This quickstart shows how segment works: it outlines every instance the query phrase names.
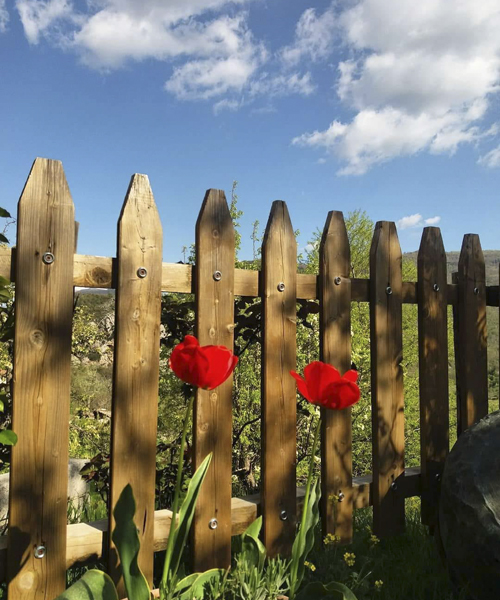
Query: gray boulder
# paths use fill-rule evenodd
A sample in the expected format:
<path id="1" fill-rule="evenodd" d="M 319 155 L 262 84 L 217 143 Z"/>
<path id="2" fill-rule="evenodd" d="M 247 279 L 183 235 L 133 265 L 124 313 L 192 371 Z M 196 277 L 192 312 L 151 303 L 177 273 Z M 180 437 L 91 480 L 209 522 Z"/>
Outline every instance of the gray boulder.
<path id="1" fill-rule="evenodd" d="M 446 461 L 441 484 L 441 496 L 439 514 L 439 528 L 441 540 L 451 578 L 461 595 L 476 600 L 491 600 L 500 598 L 500 410 L 489 415 L 463 433 L 458 440 Z"/>

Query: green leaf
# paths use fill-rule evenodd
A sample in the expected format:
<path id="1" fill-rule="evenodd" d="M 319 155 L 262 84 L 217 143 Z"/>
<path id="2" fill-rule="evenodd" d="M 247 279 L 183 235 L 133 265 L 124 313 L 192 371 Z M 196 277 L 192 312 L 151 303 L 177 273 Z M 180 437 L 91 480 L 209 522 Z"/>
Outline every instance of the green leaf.
<path id="1" fill-rule="evenodd" d="M 260 516 L 249 526 L 241 536 L 241 551 L 242 557 L 246 564 L 261 569 L 264 563 L 266 555 L 266 548 L 259 538 L 262 525 L 262 516 Z"/>
<path id="2" fill-rule="evenodd" d="M 94 569 L 86 572 L 80 579 L 64 592 L 55 599 L 57 600 L 118 600 L 118 595 L 113 582 L 107 574 L 98 570 Z"/>
<path id="3" fill-rule="evenodd" d="M 17 443 L 18 439 L 17 435 L 12 431 L 8 429 L 3 429 L 5 430 L 0 431 L 0 442 L 1 444 L 13 446 Z"/>
<path id="4" fill-rule="evenodd" d="M 299 587 L 302 581 L 305 569 L 304 562 L 312 549 L 314 545 L 314 541 L 315 529 L 319 521 L 319 503 L 321 496 L 320 482 L 319 478 L 311 489 L 309 502 L 307 506 L 307 510 L 306 519 L 304 523 L 305 527 L 305 535 L 296 535 L 292 549 L 292 560 L 298 560 L 297 579 L 295 589 Z"/>
<path id="5" fill-rule="evenodd" d="M 205 585 L 211 581 L 220 580 L 224 574 L 224 570 L 220 569 L 212 569 L 202 573 L 196 573 L 192 574 L 180 581 L 176 588 L 176 592 L 183 590 L 177 598 L 180 600 L 190 600 L 194 598 L 197 600 L 203 600 L 205 597 Z"/>
<path id="6" fill-rule="evenodd" d="M 174 533 L 175 539 L 172 554 L 172 560 L 170 568 L 170 573 L 176 575 L 188 537 L 195 510 L 196 504 L 201 487 L 211 462 L 212 454 L 209 454 L 200 465 L 193 476 L 189 484 L 186 496 L 180 509 L 178 523 Z"/>
<path id="7" fill-rule="evenodd" d="M 1 233 L 0 234 L 0 242 L 2 242 L 8 244 L 9 242 L 9 241 L 6 237 L 6 236 Z"/>
<path id="8" fill-rule="evenodd" d="M 0 207 L 0 217 L 3 218 L 11 218 L 11 216 L 9 212 L 5 209 Z"/>
<path id="9" fill-rule="evenodd" d="M 135 502 L 131 486 L 128 484 L 123 490 L 113 512 L 116 524 L 112 534 L 112 539 L 117 548 L 120 559 L 124 582 L 129 600 L 150 600 L 151 595 L 148 583 L 145 577 L 141 571 L 138 564 L 138 555 L 140 547 L 140 543 L 136 526 L 133 520 L 136 508 Z"/>
<path id="10" fill-rule="evenodd" d="M 5 287 L 9 285 L 10 285 L 11 282 L 6 278 L 2 276 L 0 276 L 0 285 L 1 287 Z"/>
<path id="11" fill-rule="evenodd" d="M 296 600 L 310 600 L 318 598 L 323 598 L 326 600 L 357 600 L 357 599 L 353 592 L 343 584 L 335 582 L 332 582 L 326 585 L 319 582 L 314 582 L 309 584 L 303 589 L 302 589 L 296 597 Z"/>

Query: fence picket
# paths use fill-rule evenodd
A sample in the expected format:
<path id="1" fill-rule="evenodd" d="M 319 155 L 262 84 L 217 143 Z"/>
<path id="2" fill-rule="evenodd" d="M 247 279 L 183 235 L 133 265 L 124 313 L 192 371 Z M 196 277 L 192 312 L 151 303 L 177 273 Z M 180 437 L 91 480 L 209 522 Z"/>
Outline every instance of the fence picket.
<path id="1" fill-rule="evenodd" d="M 405 525 L 404 498 L 397 479 L 404 476 L 404 409 L 402 359 L 402 256 L 395 225 L 391 222 L 377 222 L 370 251 L 370 305 L 371 339 L 372 413 L 374 532 L 380 536 L 394 535 L 403 531 Z"/>
<path id="2" fill-rule="evenodd" d="M 212 462 L 199 496 L 193 526 L 193 560 L 195 571 L 202 571 L 213 567 L 226 568 L 231 564 L 231 527 L 232 442 L 232 377 L 213 391 L 197 389 L 193 424 L 194 440 L 194 461 L 197 468 L 209 452 L 213 453 Z M 212 189 L 207 191 L 196 225 L 196 255 L 195 278 L 196 308 L 196 333 L 201 345 L 223 345 L 233 350 L 234 338 L 234 277 L 235 243 L 234 229 L 224 192 Z"/>
<path id="3" fill-rule="evenodd" d="M 272 206 L 262 246 L 262 325 L 263 329 L 262 352 L 262 481 L 261 486 L 264 542 L 270 556 L 290 554 L 295 534 L 296 514 L 295 487 L 296 483 L 296 392 L 294 380 L 288 372 L 296 369 L 296 296 L 297 246 L 293 229 L 285 202 L 275 201 Z"/>
<path id="4" fill-rule="evenodd" d="M 432 527 L 437 524 L 437 509 L 439 482 L 449 448 L 449 412 L 447 310 L 447 266 L 446 255 L 439 227 L 426 227 L 423 232 L 418 258 L 418 314 L 420 413 L 420 429 L 422 496 L 421 510 L 423 523 Z"/>
<path id="5" fill-rule="evenodd" d="M 131 179 L 118 224 L 116 308 L 115 313 L 115 344 L 111 446 L 110 531 L 115 527 L 112 511 L 124 487 L 131 483 L 136 503 L 135 521 L 140 539 L 139 565 L 151 585 L 153 577 L 153 562 L 156 459 L 156 435 L 157 427 L 162 255 L 162 229 L 158 213 L 147 176 L 136 174 Z M 119 592 L 124 595 L 124 586 L 120 576 L 118 556 L 110 535 L 108 542 L 108 571 L 119 585 Z"/>
<path id="6" fill-rule="evenodd" d="M 10 482 L 10 506 L 8 540 L 8 596 L 13 600 L 51 600 L 66 588 L 66 542 L 71 339 L 73 299 L 74 207 L 62 165 L 59 161 L 36 158 L 19 201 L 16 262 L 16 284 L 15 337 L 12 426 L 18 437 L 18 443 L 12 450 Z M 36 550 L 44 556 L 36 559 Z"/>
<path id="7" fill-rule="evenodd" d="M 351 367 L 351 304 L 350 249 L 343 214 L 337 211 L 331 211 L 328 215 L 320 246 L 319 276 L 320 318 L 320 359 L 334 366 L 343 374 Z M 352 436 L 351 407 L 340 411 L 322 410 L 322 513 L 323 535 L 330 533 L 339 535 L 343 543 L 348 543 L 352 537 L 353 499 L 352 488 Z M 334 503 L 331 496 L 338 496 L 341 501 Z"/>
<path id="8" fill-rule="evenodd" d="M 458 431 L 461 433 L 488 413 L 487 337 L 486 318 L 486 301 L 485 268 L 484 258 L 479 238 L 476 234 L 465 234 L 458 264 L 458 303 L 457 307 L 458 319 L 458 342 L 456 346 L 456 361 L 460 375 L 458 383 L 460 387 L 459 394 L 460 403 Z"/>

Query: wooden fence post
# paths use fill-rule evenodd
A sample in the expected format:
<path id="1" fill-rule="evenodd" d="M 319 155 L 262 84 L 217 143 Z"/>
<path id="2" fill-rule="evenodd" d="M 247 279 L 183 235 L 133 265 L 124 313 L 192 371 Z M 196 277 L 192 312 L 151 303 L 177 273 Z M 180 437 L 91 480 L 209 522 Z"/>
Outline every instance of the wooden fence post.
<path id="1" fill-rule="evenodd" d="M 296 294 L 297 246 L 293 229 L 285 202 L 275 201 L 272 206 L 262 246 L 262 267 L 261 278 L 263 339 L 262 344 L 262 464 L 261 494 L 262 500 L 264 543 L 270 556 L 290 554 L 295 535 L 296 517 L 296 390 L 295 381 L 288 372 L 296 369 Z"/>
<path id="2" fill-rule="evenodd" d="M 193 423 L 194 441 L 194 464 L 196 469 L 209 453 L 213 453 L 212 461 L 198 499 L 193 526 L 193 563 L 196 571 L 203 571 L 213 567 L 226 568 L 230 566 L 231 554 L 232 441 L 232 377 L 213 391 L 197 389 Z M 207 191 L 196 225 L 196 257 L 195 272 L 196 310 L 196 334 L 201 345 L 223 345 L 232 350 L 234 345 L 234 284 L 235 242 L 234 229 L 224 192 L 212 189 Z"/>
<path id="3" fill-rule="evenodd" d="M 395 535 L 403 531 L 405 525 L 404 496 L 397 478 L 404 477 L 404 409 L 402 359 L 402 256 L 395 225 L 391 222 L 377 222 L 370 252 L 370 294 L 372 405 L 373 469 L 373 506 L 374 532 L 379 536 Z"/>
<path id="4" fill-rule="evenodd" d="M 34 163 L 19 202 L 16 261 L 16 293 L 12 429 L 18 434 L 18 443 L 12 450 L 10 481 L 10 506 L 8 540 L 8 595 L 11 600 L 51 600 L 64 591 L 66 584 L 66 543 L 71 344 L 73 299 L 74 207 L 61 162 L 37 158 Z"/>
<path id="5" fill-rule="evenodd" d="M 320 320 L 320 360 L 333 365 L 343 374 L 351 368 L 351 304 L 350 249 L 343 214 L 337 211 L 331 211 L 328 215 L 320 245 L 319 274 Z M 330 533 L 339 535 L 343 543 L 351 542 L 352 535 L 353 500 L 352 493 L 352 434 L 351 407 L 340 411 L 322 409 L 322 438 L 321 442 L 322 456 L 321 462 L 322 470 L 322 513 L 323 535 Z M 340 501 L 335 503 L 331 496 L 339 496 Z"/>
<path id="6" fill-rule="evenodd" d="M 425 227 L 423 233 L 418 258 L 418 283 L 417 287 L 418 307 L 419 361 L 420 418 L 422 497 L 421 511 L 423 523 L 432 527 L 437 524 L 437 507 L 439 487 L 439 481 L 449 449 L 448 352 L 447 319 L 447 262 L 440 229 L 435 227 Z"/>
<path id="7" fill-rule="evenodd" d="M 485 264 L 479 236 L 472 234 L 465 234 L 458 265 L 458 338 L 456 346 L 457 351 L 456 362 L 459 374 L 457 380 L 460 388 L 457 400 L 460 404 L 459 415 L 459 434 L 486 415 L 488 411 L 487 337 L 486 314 Z"/>
<path id="8" fill-rule="evenodd" d="M 155 504 L 156 444 L 159 370 L 162 255 L 162 228 L 147 175 L 136 174 L 132 177 L 118 223 L 116 308 L 115 313 L 115 346 L 111 443 L 110 533 L 115 524 L 112 512 L 125 486 L 130 483 L 136 502 L 135 522 L 137 526 L 140 540 L 139 566 L 152 586 L 153 579 L 154 515 Z M 108 541 L 109 554 L 108 569 L 123 596 L 125 591 L 119 567 L 118 555 L 110 535 Z"/>

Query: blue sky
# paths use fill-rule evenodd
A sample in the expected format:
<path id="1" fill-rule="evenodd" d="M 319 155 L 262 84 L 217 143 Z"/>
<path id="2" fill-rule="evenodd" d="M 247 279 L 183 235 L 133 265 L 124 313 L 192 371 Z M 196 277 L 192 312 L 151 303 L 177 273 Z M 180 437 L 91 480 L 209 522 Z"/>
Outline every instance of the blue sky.
<path id="1" fill-rule="evenodd" d="M 222 188 L 229 197 L 233 179 L 238 181 L 239 208 L 244 211 L 242 258 L 252 258 L 251 227 L 256 218 L 264 228 L 273 199 L 286 199 L 294 227 L 300 229 L 299 250 L 304 248 L 316 228 L 323 226 L 328 210 L 365 209 L 373 220 L 397 220 L 403 251 L 417 249 L 424 224 L 439 224 L 447 250 L 460 250 L 463 233 L 480 233 L 483 249 L 499 249 L 500 194 L 500 0 L 338 0 L 334 1 L 260 0 L 0 0 L 0 204 L 13 212 L 34 157 L 62 159 L 80 223 L 79 253 L 114 256 L 117 217 L 132 173 L 148 173 L 164 227 L 164 260 L 181 260 L 181 247 L 194 241 L 194 225 L 206 188 Z"/>

